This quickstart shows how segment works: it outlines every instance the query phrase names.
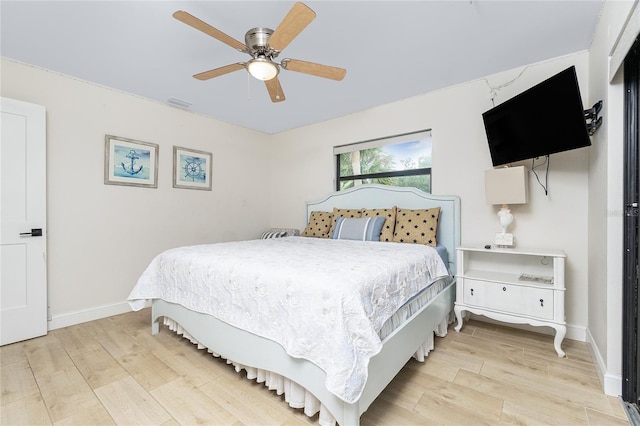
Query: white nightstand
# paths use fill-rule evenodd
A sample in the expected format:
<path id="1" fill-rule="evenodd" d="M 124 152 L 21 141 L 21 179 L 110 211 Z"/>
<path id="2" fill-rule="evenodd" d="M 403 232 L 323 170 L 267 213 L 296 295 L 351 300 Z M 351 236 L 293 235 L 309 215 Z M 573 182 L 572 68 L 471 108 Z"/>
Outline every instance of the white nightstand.
<path id="1" fill-rule="evenodd" d="M 560 250 L 514 248 L 489 248 L 468 246 L 457 248 L 457 282 L 455 312 L 457 320 L 456 331 L 460 331 L 463 324 L 463 312 L 466 311 L 504 322 L 526 324 L 534 326 L 548 326 L 555 329 L 554 347 L 559 357 L 566 356 L 560 345 L 566 334 L 566 325 L 564 313 L 564 301 L 565 289 L 564 274 L 566 253 Z"/>

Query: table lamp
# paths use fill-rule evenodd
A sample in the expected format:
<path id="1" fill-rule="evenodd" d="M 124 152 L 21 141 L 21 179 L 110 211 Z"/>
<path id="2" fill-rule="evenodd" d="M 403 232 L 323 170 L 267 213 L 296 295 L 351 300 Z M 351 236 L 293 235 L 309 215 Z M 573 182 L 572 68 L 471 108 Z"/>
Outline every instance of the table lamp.
<path id="1" fill-rule="evenodd" d="M 513 215 L 509 207 L 510 204 L 525 204 L 527 201 L 527 172 L 524 166 L 509 167 L 487 170 L 485 172 L 485 197 L 487 204 L 498 205 L 503 205 L 498 213 L 498 217 L 502 231 L 495 234 L 495 244 L 500 247 L 514 247 L 514 241 L 513 234 L 507 232 L 509 226 L 513 221 Z"/>

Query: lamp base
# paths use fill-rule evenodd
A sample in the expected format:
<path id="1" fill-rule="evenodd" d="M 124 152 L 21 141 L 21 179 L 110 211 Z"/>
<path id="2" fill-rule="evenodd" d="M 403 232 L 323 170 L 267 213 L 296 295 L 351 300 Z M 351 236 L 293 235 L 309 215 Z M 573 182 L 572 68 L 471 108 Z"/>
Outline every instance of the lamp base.
<path id="1" fill-rule="evenodd" d="M 501 232 L 495 234 L 495 244 L 499 247 L 505 247 L 509 248 L 514 247 L 514 239 L 513 234 L 509 233 L 501 233 Z"/>

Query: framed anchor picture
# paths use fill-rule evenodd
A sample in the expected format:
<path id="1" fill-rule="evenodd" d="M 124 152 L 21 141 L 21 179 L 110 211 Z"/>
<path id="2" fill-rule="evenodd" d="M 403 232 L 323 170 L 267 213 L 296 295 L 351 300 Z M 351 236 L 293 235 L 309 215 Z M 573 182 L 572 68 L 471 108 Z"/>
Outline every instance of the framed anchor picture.
<path id="1" fill-rule="evenodd" d="M 212 190 L 212 185 L 211 177 L 212 171 L 212 154 L 208 152 L 173 146 L 173 188 L 180 188 L 206 190 Z"/>
<path id="2" fill-rule="evenodd" d="M 157 144 L 150 143 L 109 135 L 105 135 L 105 160 L 104 183 L 112 185 L 119 185 L 157 188 L 158 151 L 159 149 Z"/>

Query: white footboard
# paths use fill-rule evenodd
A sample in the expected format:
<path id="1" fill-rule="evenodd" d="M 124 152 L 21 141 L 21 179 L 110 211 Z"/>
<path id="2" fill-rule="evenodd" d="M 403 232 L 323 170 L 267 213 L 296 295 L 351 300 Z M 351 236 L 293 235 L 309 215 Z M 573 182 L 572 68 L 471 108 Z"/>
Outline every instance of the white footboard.
<path id="1" fill-rule="evenodd" d="M 437 296 L 412 316 L 407 322 L 384 339 L 382 351 L 371 359 L 368 370 L 368 379 L 362 395 L 356 403 L 348 404 L 327 390 L 325 386 L 326 375 L 323 370 L 307 360 L 290 357 L 278 343 L 232 326 L 209 315 L 191 311 L 179 305 L 155 299 L 152 306 L 152 334 L 159 333 L 159 317 L 167 317 L 175 321 L 200 343 L 225 358 L 244 365 L 274 372 L 288 378 L 302 386 L 314 395 L 334 417 L 340 425 L 358 425 L 360 417 L 416 351 L 447 318 L 453 307 L 455 296 L 455 280 Z"/>

